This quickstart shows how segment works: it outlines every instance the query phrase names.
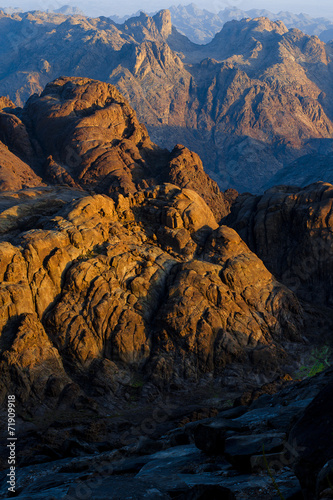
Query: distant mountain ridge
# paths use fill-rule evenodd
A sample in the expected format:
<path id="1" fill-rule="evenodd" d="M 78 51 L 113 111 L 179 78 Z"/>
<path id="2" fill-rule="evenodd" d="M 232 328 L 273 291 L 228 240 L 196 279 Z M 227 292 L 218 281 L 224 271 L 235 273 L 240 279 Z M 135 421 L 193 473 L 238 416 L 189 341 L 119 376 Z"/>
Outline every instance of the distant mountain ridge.
<path id="1" fill-rule="evenodd" d="M 194 2 L 188 5 L 173 5 L 167 9 L 171 12 L 171 21 L 178 31 L 186 36 L 192 41 L 196 43 L 205 44 L 211 41 L 214 37 L 222 28 L 226 22 L 248 18 L 266 17 L 273 21 L 281 20 L 285 24 L 287 28 L 297 28 L 309 35 L 315 35 L 325 42 L 333 39 L 333 19 L 322 17 L 315 18 L 303 13 L 298 14 L 287 11 L 282 11 L 274 13 L 266 9 L 257 9 L 243 10 L 236 7 L 227 7 L 216 14 L 206 9 L 199 8 Z M 110 18 L 119 23 L 123 23 L 129 18 L 137 15 L 141 12 L 139 10 L 137 13 L 121 17 L 111 15 Z M 151 16 L 157 12 L 146 13 Z"/>
<path id="2" fill-rule="evenodd" d="M 222 28 L 226 22 L 248 18 L 266 17 L 273 21 L 281 20 L 285 24 L 288 29 L 293 28 L 297 28 L 309 35 L 317 35 L 322 41 L 327 42 L 333 39 L 333 20 L 326 17 L 313 17 L 305 13 L 296 13 L 288 11 L 280 11 L 276 13 L 266 9 L 255 9 L 243 10 L 236 7 L 227 7 L 215 13 L 207 9 L 202 9 L 194 3 L 186 5 L 173 5 L 168 8 L 171 14 L 171 21 L 178 31 L 188 37 L 193 43 L 206 44 L 211 41 L 214 37 Z M 84 15 L 89 17 L 84 8 L 78 4 L 77 6 L 69 5 L 64 5 L 56 9 L 49 8 L 45 10 L 48 12 L 70 15 Z M 159 11 L 146 12 L 143 8 L 139 10 L 127 15 L 121 16 L 110 13 L 109 17 L 117 24 L 124 24 L 128 19 L 139 16 L 141 11 L 152 17 Z M 23 12 L 23 9 L 8 7 L 2 8 L 1 6 L 0 10 L 7 14 L 11 14 Z"/>

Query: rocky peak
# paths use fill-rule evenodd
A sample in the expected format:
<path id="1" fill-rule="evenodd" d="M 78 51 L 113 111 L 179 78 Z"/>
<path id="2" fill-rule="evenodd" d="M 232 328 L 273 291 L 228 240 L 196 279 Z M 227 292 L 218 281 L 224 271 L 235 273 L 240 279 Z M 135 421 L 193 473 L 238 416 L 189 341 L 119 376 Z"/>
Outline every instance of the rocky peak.
<path id="1" fill-rule="evenodd" d="M 266 17 L 260 17 L 252 19 L 250 18 L 245 18 L 240 21 L 235 20 L 229 21 L 225 24 L 220 32 L 216 34 L 215 38 L 219 39 L 221 38 L 223 39 L 231 35 L 233 39 L 242 36 L 242 38 L 247 38 L 253 36 L 257 36 L 258 33 L 267 34 L 269 33 L 274 34 L 283 35 L 288 32 L 288 30 L 282 21 L 272 21 Z"/>
<path id="2" fill-rule="evenodd" d="M 204 171 L 200 158 L 183 146 L 175 147 L 171 154 L 166 150 L 159 148 L 150 141 L 146 128 L 138 122 L 136 114 L 116 88 L 109 84 L 86 78 L 72 77 L 61 77 L 46 85 L 40 96 L 35 95 L 30 98 L 23 109 L 18 112 L 22 119 L 4 110 L 0 113 L 1 134 L 0 139 L 5 140 L 10 150 L 32 166 L 38 165 L 42 176 L 50 184 L 63 184 L 77 188 L 81 187 L 110 195 L 134 193 L 137 189 L 144 189 L 162 182 L 170 182 L 180 187 L 193 189 L 200 194 L 213 212 L 218 221 L 229 213 L 230 201 L 221 192 L 217 184 Z M 3 186 L 4 191 L 9 185 L 7 181 Z M 10 169 L 6 175 L 10 177 Z M 38 178 L 34 185 L 38 185 Z"/>
<path id="3" fill-rule="evenodd" d="M 167 39 L 170 34 L 171 34 L 172 30 L 171 16 L 170 11 L 166 9 L 167 10 L 162 10 L 157 13 L 153 18 L 155 23 L 161 34 L 164 39 Z"/>
<path id="4" fill-rule="evenodd" d="M 183 146 L 178 144 L 174 148 L 171 152 L 164 179 L 177 185 L 184 188 L 194 189 L 205 201 L 212 211 L 215 216 L 217 221 L 220 221 L 223 217 L 229 213 L 233 198 L 229 198 L 222 194 L 216 182 L 211 179 L 204 171 L 200 157 Z"/>
<path id="5" fill-rule="evenodd" d="M 52 155 L 54 159 L 69 168 L 71 174 L 82 180 L 88 176 L 98 177 L 98 159 L 102 160 L 108 152 L 114 151 L 115 142 L 126 140 L 132 142 L 134 147 L 145 144 L 149 148 L 150 142 L 145 127 L 140 125 L 134 112 L 115 87 L 109 84 L 85 78 L 75 78 L 61 77 L 46 86 L 40 97 L 36 95 L 30 98 L 24 109 L 24 117 L 33 129 L 36 137 L 47 156 Z M 104 160 L 103 172 L 107 167 Z M 95 167 L 91 171 L 92 162 Z M 122 161 L 118 158 L 118 165 Z"/>
<path id="6" fill-rule="evenodd" d="M 199 63 L 206 58 L 212 58 L 219 62 L 226 61 L 243 67 L 249 70 L 254 64 L 260 67 L 264 61 L 267 65 L 268 60 L 273 65 L 276 58 L 277 47 L 283 36 L 289 31 L 281 21 L 272 21 L 265 17 L 260 17 L 254 19 L 246 18 L 240 20 L 234 20 L 226 22 L 220 32 L 217 33 L 211 42 L 206 45 L 198 45 L 194 44 L 187 39 L 183 40 L 180 36 L 177 37 L 173 35 L 168 41 L 175 50 L 182 51 L 185 55 L 185 61 L 190 64 Z"/>
<path id="7" fill-rule="evenodd" d="M 249 28 L 254 31 L 261 32 L 269 31 L 267 32 L 274 32 L 278 34 L 282 35 L 288 32 L 288 28 L 284 24 L 283 22 L 278 20 L 276 21 L 272 21 L 266 17 L 260 17 L 252 19 L 245 19 L 245 23 L 247 23 Z"/>
<path id="8" fill-rule="evenodd" d="M 171 13 L 167 10 L 162 10 L 152 17 L 151 17 L 141 11 L 139 16 L 128 19 L 124 24 L 124 28 L 134 36 L 136 41 L 142 42 L 146 40 L 150 40 L 159 41 L 166 40 L 171 33 L 172 29 L 171 18 Z"/>

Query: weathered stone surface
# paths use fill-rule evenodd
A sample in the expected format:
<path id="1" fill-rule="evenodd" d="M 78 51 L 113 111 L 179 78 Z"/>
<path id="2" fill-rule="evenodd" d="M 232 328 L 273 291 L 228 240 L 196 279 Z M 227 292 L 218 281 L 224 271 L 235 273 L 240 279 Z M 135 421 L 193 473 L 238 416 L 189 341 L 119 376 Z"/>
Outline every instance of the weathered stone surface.
<path id="1" fill-rule="evenodd" d="M 2 350 L 3 354 L 0 365 L 1 379 L 1 400 L 5 398 L 6 394 L 14 394 L 23 403 L 29 403 L 29 399 L 38 398 L 42 400 L 51 397 L 58 398 L 62 390 L 70 381 L 63 367 L 62 361 L 57 350 L 52 344 L 35 314 L 21 314 L 16 321 L 14 314 L 11 320 L 11 330 L 7 327 L 1 338 Z M 6 349 L 6 338 L 14 337 L 9 349 Z M 26 298 L 22 297 L 20 301 L 24 302 Z M 16 322 L 16 328 L 12 324 Z"/>
<path id="2" fill-rule="evenodd" d="M 332 490 L 331 485 L 332 487 L 333 473 L 333 459 L 330 459 L 324 466 L 319 473 L 317 477 L 316 486 L 316 494 L 317 498 L 328 498 L 332 497 Z"/>
<path id="3" fill-rule="evenodd" d="M 30 166 L 21 160 L 10 151 L 8 149 L 1 141 L 0 144 L 0 191 L 13 191 L 29 187 L 32 187 L 42 185 L 41 178 L 37 176 Z"/>
<path id="4" fill-rule="evenodd" d="M 224 452 L 226 437 L 227 439 L 227 431 L 230 430 L 241 431 L 246 429 L 246 427 L 228 420 L 218 418 L 220 419 L 214 419 L 213 422 L 207 423 L 201 423 L 194 428 L 194 441 L 196 446 L 207 454 L 221 454 Z"/>
<path id="5" fill-rule="evenodd" d="M 333 268 L 332 247 L 332 214 L 333 188 L 331 184 L 320 182 L 301 189 L 290 186 L 278 186 L 267 191 L 261 196 L 244 195 L 239 197 L 233 207 L 232 214 L 224 221 L 233 227 L 248 245 L 263 261 L 269 270 L 280 280 L 305 300 L 319 304 L 331 305 L 333 300 L 332 295 L 332 272 Z"/>
<path id="6" fill-rule="evenodd" d="M 7 145 L 13 153 L 19 157 L 22 161 L 27 162 L 31 167 L 33 165 L 36 154 L 40 152 L 37 145 L 31 139 L 28 131 L 25 125 L 22 121 L 22 113 L 20 108 L 16 108 L 14 104 L 5 97 L 0 97 L 0 141 Z"/>
<path id="7" fill-rule="evenodd" d="M 149 166 L 142 156 L 159 149 L 150 142 L 145 126 L 139 124 L 134 112 L 116 89 L 109 84 L 82 78 L 61 78 L 47 85 L 40 97 L 36 96 L 31 97 L 24 109 L 25 119 L 34 129 L 34 133 L 43 150 L 62 166 L 75 181 L 85 186 L 109 193 L 118 191 L 122 193 L 135 192 L 137 184 L 150 177 Z"/>
<path id="8" fill-rule="evenodd" d="M 159 388 L 169 388 L 171 384 L 182 385 L 184 379 L 193 383 L 206 373 L 220 374 L 230 361 L 253 363 L 267 374 L 279 369 L 280 362 L 288 356 L 279 344 L 282 339 L 298 342 L 303 321 L 303 311 L 293 294 L 281 286 L 250 251 L 233 230 L 218 226 L 214 214 L 219 218 L 229 209 L 215 183 L 206 176 L 197 157 L 179 145 L 170 156 L 153 145 L 131 109 L 116 89 L 108 84 L 81 78 L 61 78 L 47 86 L 41 97 L 32 97 L 21 114 L 43 153 L 48 156 L 48 173 L 55 181 L 68 184 L 72 188 L 40 188 L 2 195 L 0 219 L 4 308 L 1 317 L 6 339 L 4 369 L 10 361 L 17 324 L 12 325 L 13 318 L 33 313 L 46 330 L 47 338 L 56 349 L 70 379 L 80 374 L 82 391 L 88 380 L 92 380 L 92 393 L 115 395 L 130 383 L 132 370 L 151 380 Z M 99 159 L 109 169 L 113 154 L 119 155 L 122 164 L 110 179 L 109 172 L 99 171 Z M 38 364 L 38 357 L 27 367 L 28 381 L 21 389 L 32 394 L 34 361 Z M 114 199 L 99 194 L 88 196 L 79 185 L 113 193 Z M 143 189 L 163 177 L 179 183 L 182 188 L 169 184 Z M 61 405 L 65 405 L 67 398 L 60 390 Z M 105 156 L 96 154 L 100 148 L 106 148 Z M 11 387 L 10 377 L 5 379 L 5 387 Z M 122 385 L 123 365 L 127 374 Z M 11 114 L 14 108 L 4 108 Z"/>
<path id="9" fill-rule="evenodd" d="M 183 146 L 177 144 L 171 153 L 171 158 L 168 163 L 166 176 L 170 182 L 181 187 L 195 190 L 205 201 L 212 210 L 217 221 L 229 213 L 231 203 L 238 193 L 228 193 L 231 195 L 229 199 L 226 193 L 222 194 L 216 182 L 211 179 L 204 171 L 201 160 L 198 155 L 190 151 Z"/>
<path id="10" fill-rule="evenodd" d="M 3 237 L 10 236 L 10 242 L 0 242 L 3 306 L 0 319 L 4 329 L 3 370 L 14 364 L 17 349 L 32 353 L 30 344 L 36 342 L 35 337 L 23 336 L 16 347 L 17 332 L 11 322 L 22 315 L 35 315 L 35 321 L 43 323 L 46 335 L 40 334 L 46 347 L 35 357 L 27 356 L 30 360 L 26 368 L 28 382 L 22 383 L 23 399 L 27 399 L 33 385 L 38 383 L 35 368 L 49 355 L 47 349 L 55 348 L 68 376 L 74 380 L 80 372 L 82 391 L 89 379 L 89 391 L 96 394 L 120 395 L 135 371 L 159 387 L 168 389 L 172 383 L 182 385 L 184 380 L 195 382 L 206 373 L 220 374 L 228 363 L 235 361 L 256 365 L 255 351 L 261 351 L 260 363 L 254 368 L 269 373 L 273 373 L 288 356 L 279 344 L 282 339 L 298 341 L 303 322 L 303 312 L 294 294 L 279 284 L 233 230 L 223 226 L 219 228 L 211 211 L 200 196 L 193 191 L 167 184 L 125 197 L 119 196 L 117 203 L 105 195 L 87 196 L 84 192 L 64 188 L 23 191 L 20 197 L 4 193 L 0 199 L 4 209 L 0 217 Z M 3 396 L 14 381 L 10 376 L 3 380 Z M 168 243 L 160 229 L 171 230 Z M 176 236 L 185 235 L 185 247 Z M 22 217 L 26 222 L 20 234 Z"/>

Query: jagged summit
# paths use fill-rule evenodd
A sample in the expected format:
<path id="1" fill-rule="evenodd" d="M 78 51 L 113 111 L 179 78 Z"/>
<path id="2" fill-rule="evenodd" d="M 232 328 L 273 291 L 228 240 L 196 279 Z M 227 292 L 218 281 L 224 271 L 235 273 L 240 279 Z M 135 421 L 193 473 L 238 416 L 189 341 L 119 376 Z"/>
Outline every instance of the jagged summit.
<path id="1" fill-rule="evenodd" d="M 142 11 L 141 11 L 139 16 L 130 18 L 124 22 L 124 28 L 125 32 L 129 31 L 136 40 L 141 41 L 149 39 L 156 40 L 166 40 L 172 31 L 172 28 L 170 11 L 166 10 L 160 10 L 158 13 L 151 17 Z"/>
<path id="2" fill-rule="evenodd" d="M 303 13 L 298 14 L 287 11 L 282 11 L 275 13 L 265 9 L 251 9 L 246 11 L 236 7 L 227 7 L 217 13 L 210 12 L 209 10 L 201 9 L 193 3 L 187 6 L 183 5 L 174 6 L 170 7 L 171 14 L 173 23 L 181 33 L 185 35 L 193 42 L 202 44 L 209 43 L 228 21 L 234 20 L 239 21 L 245 18 L 251 18 L 266 17 L 273 21 L 282 21 L 288 29 L 297 28 L 309 35 L 317 35 L 322 40 L 326 42 L 332 38 L 332 31 L 333 23 L 332 19 L 321 17 L 316 18 Z"/>
<path id="3" fill-rule="evenodd" d="M 243 30 L 251 31 L 255 31 L 262 32 L 266 31 L 270 32 L 272 31 L 282 35 L 288 31 L 288 29 L 283 22 L 279 20 L 273 21 L 268 18 L 269 17 L 261 16 L 260 17 L 250 18 L 245 18 L 239 21 L 235 20 L 227 21 L 220 32 L 221 35 L 224 31 L 230 34 L 236 26 L 236 30 L 245 31 Z"/>

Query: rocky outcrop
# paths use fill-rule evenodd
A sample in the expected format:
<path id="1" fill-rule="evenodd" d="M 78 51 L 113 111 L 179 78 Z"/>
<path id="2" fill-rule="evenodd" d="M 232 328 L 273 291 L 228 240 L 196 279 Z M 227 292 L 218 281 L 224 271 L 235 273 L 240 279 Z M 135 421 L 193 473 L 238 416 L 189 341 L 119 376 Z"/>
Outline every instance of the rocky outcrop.
<path id="1" fill-rule="evenodd" d="M 2 194 L 1 232 L 3 241 L 0 245 L 3 307 L 1 317 L 3 331 L 2 356 L 2 397 L 13 389 L 33 406 L 35 392 L 47 402 L 50 383 L 53 388 L 52 397 L 60 397 L 68 382 L 68 377 L 91 395 L 110 395 L 111 399 L 122 394 L 122 387 L 134 375 L 163 389 L 197 381 L 205 374 L 212 373 L 218 376 L 230 362 L 240 362 L 264 373 L 275 373 L 288 356 L 281 343 L 299 341 L 304 317 L 302 309 L 292 292 L 278 283 L 232 229 L 218 226 L 211 211 L 201 197 L 193 191 L 167 184 L 119 198 L 117 202 L 104 195 L 87 196 L 84 192 L 66 188 L 43 188 L 21 192 L 19 196 Z M 119 386 L 119 372 L 128 373 Z M 15 390 L 19 380 L 20 391 Z M 39 365 L 46 368 L 40 373 Z"/>
<path id="2" fill-rule="evenodd" d="M 11 149 L 10 150 L 22 160 L 33 166 L 34 158 L 36 154 L 30 139 L 29 134 L 24 123 L 22 122 L 21 117 L 20 109 L 15 107 L 15 105 L 8 99 L 4 97 L 0 97 L 0 140 Z"/>
<path id="3" fill-rule="evenodd" d="M 9 387 L 14 392 L 16 397 L 20 400 L 21 404 L 29 406 L 32 400 L 53 399 L 57 402 L 60 393 L 71 381 L 65 372 L 61 358 L 58 351 L 53 345 L 36 315 L 32 304 L 25 304 L 24 310 L 30 308 L 31 312 L 14 315 L 12 305 L 10 317 L 2 331 L 1 341 L 3 354 L 0 364 L 0 370 L 2 382 L 1 394 L 3 399 L 5 388 L 7 395 Z M 23 301 L 30 300 L 28 289 L 22 291 L 20 298 L 16 292 L 16 299 Z"/>
<path id="4" fill-rule="evenodd" d="M 289 440 L 297 450 L 297 454 L 295 458 L 294 468 L 299 479 L 304 493 L 304 499 L 309 500 L 315 498 L 326 498 L 322 491 L 329 490 L 329 497 L 332 491 L 330 481 L 332 470 L 329 463 L 333 458 L 333 443 L 331 431 L 332 425 L 332 398 L 333 386 L 332 381 L 328 381 L 327 385 L 323 388 L 307 408 L 302 416 L 292 429 L 289 438 Z"/>
<path id="5" fill-rule="evenodd" d="M 163 182 L 171 182 L 181 187 L 186 187 L 196 190 L 204 199 L 212 210 L 218 221 L 229 212 L 235 193 L 222 194 L 217 184 L 204 171 L 200 158 L 180 144 L 170 153 L 157 147 L 150 140 L 145 126 L 139 123 L 135 113 L 118 91 L 112 85 L 89 79 L 62 77 L 47 85 L 41 96 L 32 96 L 23 109 L 6 106 L 0 114 L 0 123 L 2 123 L 2 136 L 13 153 L 24 159 L 50 183 L 66 185 L 77 189 L 81 187 L 114 196 L 120 193 L 127 194 Z M 34 185 L 42 182 L 37 179 Z M 8 189 L 4 183 L 3 190 Z"/>
<path id="6" fill-rule="evenodd" d="M 222 194 L 216 182 L 211 179 L 204 171 L 200 157 L 196 154 L 190 151 L 182 145 L 177 145 L 171 153 L 169 162 L 166 169 L 166 173 L 164 179 L 183 188 L 187 188 L 195 190 L 206 202 L 213 212 L 218 222 L 230 212 L 230 208 L 233 202 L 236 198 L 238 194 L 235 190 L 230 190 Z"/>
<path id="7" fill-rule="evenodd" d="M 46 155 L 52 155 L 54 161 L 64 168 L 75 181 L 85 187 L 108 193 L 120 192 L 125 193 L 134 192 L 143 180 L 150 177 L 149 164 L 147 165 L 142 156 L 148 157 L 150 152 L 158 149 L 150 142 L 146 129 L 140 125 L 134 112 L 115 88 L 108 84 L 87 79 L 73 78 L 61 78 L 47 85 L 41 96 L 32 97 L 24 108 L 25 120 L 34 131 L 35 136 Z"/>
<path id="8" fill-rule="evenodd" d="M 236 230 L 253 251 L 262 259 L 269 270 L 279 279 L 305 300 L 319 304 L 332 305 L 332 260 L 331 239 L 333 189 L 331 184 L 325 183 L 315 183 L 303 189 L 291 186 L 278 186 L 267 191 L 261 196 L 244 195 L 239 197 L 233 206 L 232 212 L 225 222 Z"/>
<path id="9" fill-rule="evenodd" d="M 130 494 L 135 500 L 161 498 L 168 500 L 176 497 L 182 499 L 215 498 L 229 500 L 239 500 L 254 497 L 258 500 L 277 497 L 277 493 L 287 500 L 302 498 L 330 498 L 331 460 L 324 466 L 317 477 L 317 490 L 307 488 L 301 479 L 302 489 L 293 469 L 296 460 L 308 450 L 299 437 L 308 441 L 314 437 L 320 441 L 310 445 L 313 452 L 326 434 L 325 419 L 329 414 L 329 406 L 322 406 L 325 385 L 332 382 L 332 369 L 300 383 L 289 384 L 273 396 L 264 395 L 249 406 L 225 408 L 216 401 L 215 416 L 202 419 L 203 407 L 197 413 L 200 419 L 181 424 L 191 413 L 183 397 L 180 406 L 173 406 L 165 402 L 156 405 L 142 425 L 134 425 L 124 419 L 119 421 L 115 415 L 100 417 L 92 425 L 83 420 L 74 427 L 76 432 L 64 439 L 63 434 L 69 432 L 68 428 L 59 428 L 59 421 L 38 434 L 39 442 L 32 453 L 31 449 L 24 455 L 20 454 L 20 465 L 17 469 L 16 480 L 19 490 L 19 497 L 35 499 L 50 496 L 61 499 L 81 497 L 82 493 L 95 499 L 125 499 Z M 328 456 L 327 447 L 318 448 L 317 459 L 322 462 L 321 449 Z M 22 438 L 30 439 L 36 431 L 32 427 Z M 6 481 L 1 481 L 0 494 L 6 495 Z M 134 412 L 132 403 L 131 414 L 133 421 L 140 407 L 136 406 Z M 314 470 L 309 469 L 309 476 L 315 477 Z M 321 422 L 325 427 L 317 426 L 315 422 Z M 107 442 L 100 441 L 101 437 L 107 438 Z M 317 420 L 310 419 L 310 412 Z M 48 443 L 53 440 L 53 449 Z M 5 470 L 0 477 L 5 478 Z M 310 428 L 313 433 L 306 432 Z"/>
<path id="10" fill-rule="evenodd" d="M 0 144 L 0 191 L 15 191 L 24 188 L 42 185 L 42 181 L 40 177 L 36 175 L 36 174 L 29 165 L 20 160 L 17 156 L 12 153 L 8 149 L 1 141 Z"/>

